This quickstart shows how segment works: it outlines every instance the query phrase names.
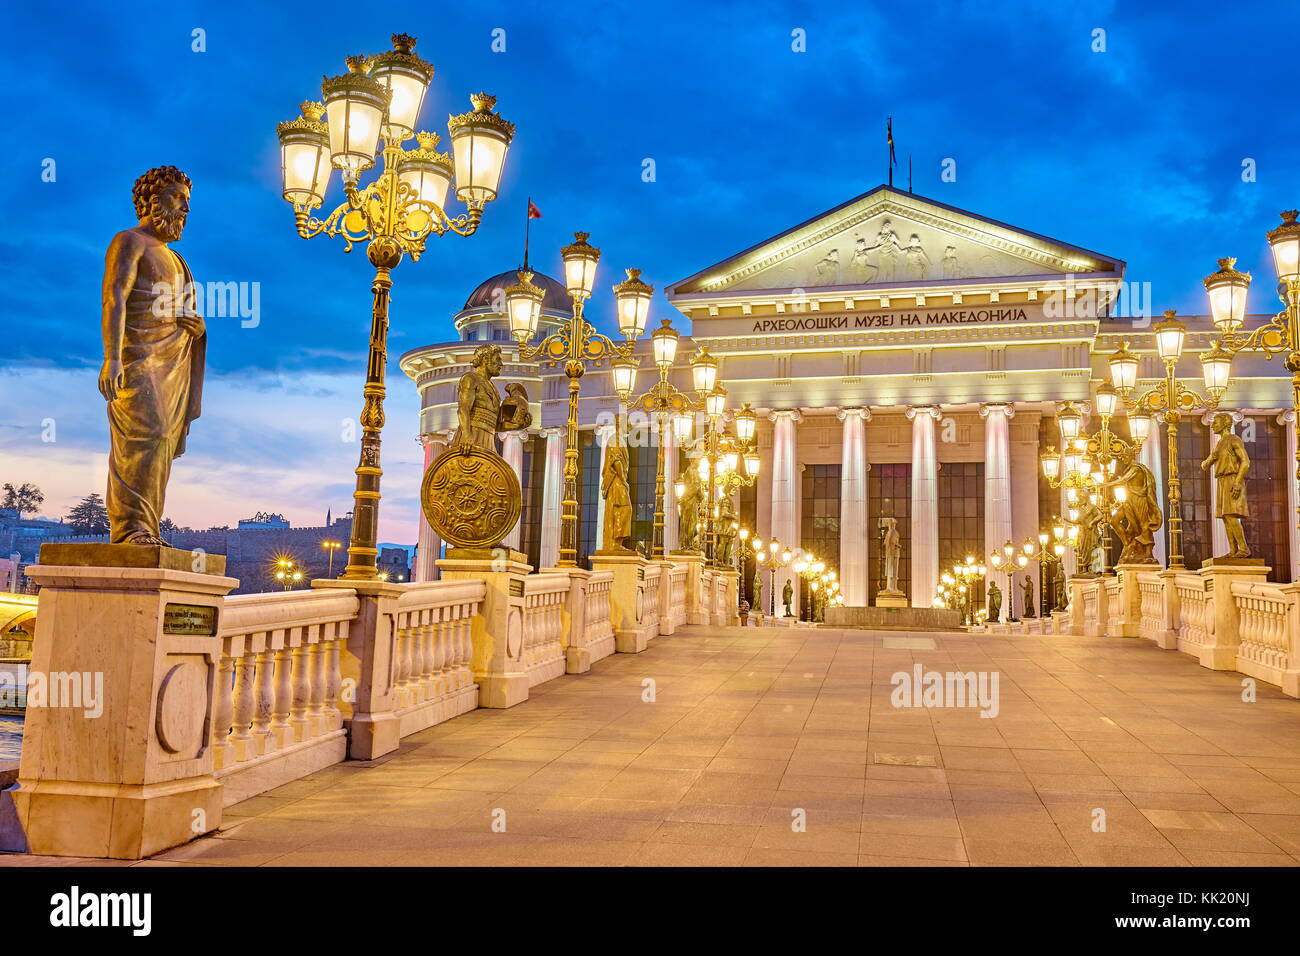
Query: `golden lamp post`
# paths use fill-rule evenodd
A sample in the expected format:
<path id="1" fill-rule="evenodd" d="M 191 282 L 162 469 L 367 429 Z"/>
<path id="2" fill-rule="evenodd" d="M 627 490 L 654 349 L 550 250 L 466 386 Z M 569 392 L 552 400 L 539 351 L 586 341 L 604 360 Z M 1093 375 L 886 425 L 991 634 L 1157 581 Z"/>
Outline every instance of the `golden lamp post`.
<path id="1" fill-rule="evenodd" d="M 285 557 L 276 559 L 274 577 L 286 591 L 292 589 L 302 581 L 303 577 L 302 571 L 292 559 Z"/>
<path id="2" fill-rule="evenodd" d="M 1293 408 L 1300 415 L 1300 225 L 1297 221 L 1300 211 L 1288 210 L 1281 213 L 1282 224 L 1266 233 L 1279 283 L 1279 296 L 1285 307 L 1272 316 L 1269 322 L 1248 333 L 1242 331 L 1247 293 L 1252 276 L 1234 270 L 1235 258 L 1218 259 L 1221 270 L 1203 279 L 1210 301 L 1212 320 L 1221 337 L 1221 347 L 1228 352 L 1263 351 L 1270 360 L 1274 355 L 1285 353 L 1285 368 L 1292 373 Z M 1300 481 L 1300 448 L 1297 448 L 1296 479 Z"/>
<path id="3" fill-rule="evenodd" d="M 660 327 L 651 333 L 653 355 L 658 374 L 657 381 L 643 394 L 632 397 L 637 369 L 635 359 L 617 358 L 611 364 L 615 388 L 624 406 L 635 406 L 654 417 L 656 427 L 657 463 L 651 556 L 657 560 L 665 557 L 664 529 L 665 525 L 665 443 L 669 421 L 679 444 L 689 438 L 695 413 L 703 408 L 703 403 L 677 389 L 669 380 L 669 374 L 676 359 L 680 333 L 673 329 L 669 319 L 662 319 Z M 716 361 L 713 368 L 716 375 Z"/>
<path id="4" fill-rule="evenodd" d="M 560 543 L 558 567 L 577 567 L 579 450 L 578 445 L 578 409 L 580 386 L 587 362 L 612 358 L 616 390 L 622 385 L 631 393 L 636 367 L 632 357 L 636 338 L 644 331 L 654 288 L 639 279 L 640 269 L 627 269 L 627 280 L 614 286 L 619 330 L 627 340 L 619 344 L 596 330 L 584 319 L 584 302 L 592 293 L 600 250 L 587 242 L 589 234 L 577 231 L 574 242 L 562 248 L 566 288 L 574 303 L 569 323 L 534 345 L 527 344 L 537 331 L 545 291 L 531 283 L 532 273 L 522 268 L 517 274 L 519 283 L 504 290 L 511 332 L 518 344 L 520 356 L 525 359 L 543 358 L 563 363 L 568 382 L 568 405 Z"/>
<path id="5" fill-rule="evenodd" d="M 1063 449 L 1059 454 L 1050 445 L 1040 460 L 1043 473 L 1051 488 L 1066 487 L 1071 521 L 1077 523 L 1080 515 L 1079 500 L 1081 493 L 1100 511 L 1102 574 L 1107 571 L 1114 492 L 1106 482 L 1114 475 L 1119 456 L 1130 453 L 1135 455 L 1139 444 L 1126 442 L 1110 430 L 1110 422 L 1120 405 L 1120 393 L 1111 383 L 1104 383 L 1096 390 L 1095 407 L 1100 419 L 1100 427 L 1091 435 L 1081 433 L 1082 413 L 1070 402 L 1066 402 L 1056 417 Z M 1091 561 L 1091 555 L 1085 555 L 1085 560 Z"/>
<path id="6" fill-rule="evenodd" d="M 706 561 L 711 565 L 716 564 L 715 521 L 719 514 L 719 502 L 741 487 L 751 485 L 757 480 L 760 464 L 756 441 L 757 416 L 747 403 L 733 415 L 736 431 L 734 435 L 727 431 L 725 422 L 727 390 L 716 383 L 717 360 L 707 353 L 707 347 L 702 347 L 692 361 L 693 383 L 705 411 L 705 431 L 693 444 L 698 457 L 698 473 L 703 491 L 698 512 Z"/>
<path id="7" fill-rule="evenodd" d="M 362 435 L 354 498 L 354 513 L 345 579 L 377 580 L 377 532 L 381 470 L 380 461 L 391 272 L 406 255 L 418 262 L 430 234 L 472 235 L 479 226 L 486 203 L 496 198 L 505 158 L 516 127 L 492 111 L 496 98 L 483 93 L 470 97 L 474 110 L 448 119 L 453 155 L 437 152 L 438 135 L 415 130 L 434 67 L 414 53 L 415 37 L 394 33 L 392 50 L 373 56 L 347 57 L 348 73 L 322 80 L 323 103 L 302 103 L 302 116 L 277 126 L 282 162 L 283 197 L 293 205 L 297 232 L 306 240 L 322 234 L 343 239 L 346 253 L 358 242 L 367 242 L 367 257 L 376 270 L 372 284 L 373 304 L 367 373 L 361 417 Z M 333 167 L 341 170 L 346 200 L 321 220 L 310 211 L 322 207 Z M 465 213 L 452 217 L 444 206 L 454 177 L 457 198 L 468 206 Z M 373 167 L 380 140 L 381 169 L 373 183 L 360 185 L 361 173 Z M 404 150 L 402 144 L 416 136 L 418 149 Z"/>
<path id="8" fill-rule="evenodd" d="M 1139 449 L 1149 434 L 1156 414 L 1162 413 L 1165 421 L 1168 447 L 1168 533 L 1169 545 L 1168 568 L 1183 570 L 1181 500 L 1181 484 L 1179 468 L 1177 426 L 1183 413 L 1201 407 L 1216 409 L 1229 381 L 1231 369 L 1231 354 L 1215 342 L 1210 350 L 1200 356 L 1207 396 L 1183 384 L 1176 375 L 1176 367 L 1184 349 L 1187 327 L 1171 309 L 1153 328 L 1158 353 L 1165 366 L 1164 380 L 1136 395 L 1139 361 L 1124 343 L 1108 360 L 1112 381 L 1129 411 L 1129 423 L 1135 446 Z"/>
<path id="9" fill-rule="evenodd" d="M 775 591 L 775 577 L 777 571 L 788 566 L 793 558 L 792 552 L 788 549 L 783 549 L 779 541 L 772 539 L 767 545 L 765 550 L 761 542 L 755 541 L 755 560 L 758 565 L 766 567 L 769 571 L 770 615 L 775 619 L 776 596 Z"/>

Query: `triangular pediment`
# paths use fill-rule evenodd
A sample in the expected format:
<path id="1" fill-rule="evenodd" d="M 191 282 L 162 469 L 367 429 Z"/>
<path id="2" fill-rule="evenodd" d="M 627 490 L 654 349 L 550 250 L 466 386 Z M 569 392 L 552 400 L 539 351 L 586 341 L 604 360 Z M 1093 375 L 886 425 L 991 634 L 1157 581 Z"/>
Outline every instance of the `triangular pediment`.
<path id="1" fill-rule="evenodd" d="M 877 289 L 967 285 L 973 281 L 1060 275 L 1091 276 L 1123 276 L 1123 262 L 883 185 L 840 206 L 784 232 L 672 286 L 668 292 L 670 300 L 679 296 L 810 289 Z"/>

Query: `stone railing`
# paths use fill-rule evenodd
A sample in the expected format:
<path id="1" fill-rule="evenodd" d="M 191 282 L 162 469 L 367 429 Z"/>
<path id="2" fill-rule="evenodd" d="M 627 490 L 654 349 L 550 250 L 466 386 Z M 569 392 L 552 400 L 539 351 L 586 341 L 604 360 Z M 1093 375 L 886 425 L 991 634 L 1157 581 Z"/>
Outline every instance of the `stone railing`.
<path id="1" fill-rule="evenodd" d="M 540 574 L 527 576 L 524 585 L 523 633 L 522 658 L 530 687 L 546 682 L 565 673 L 565 649 L 563 613 L 569 592 L 569 577 L 564 574 Z"/>
<path id="2" fill-rule="evenodd" d="M 1236 669 L 1244 674 L 1279 685 L 1291 696 L 1300 696 L 1297 686 L 1300 673 L 1300 623 L 1293 588 L 1278 584 L 1236 581 L 1231 585 L 1232 596 L 1238 613 L 1240 642 L 1237 650 Z"/>
<path id="3" fill-rule="evenodd" d="M 672 624 L 674 628 L 680 627 L 686 623 L 686 587 L 687 569 L 681 565 L 675 564 L 667 570 L 668 578 L 668 596 L 667 605 Z"/>
<path id="4" fill-rule="evenodd" d="M 660 614 L 660 598 L 659 591 L 663 574 L 663 569 L 661 565 L 656 563 L 651 563 L 645 569 L 642 590 L 642 624 L 651 629 L 652 637 L 657 636 L 660 632 L 659 620 Z"/>
<path id="5" fill-rule="evenodd" d="M 406 585 L 397 601 L 393 662 L 395 702 L 402 737 L 477 708 L 478 694 L 471 667 L 472 652 L 471 623 L 483 600 L 485 588 L 481 582 L 463 581 L 436 581 Z"/>
<path id="6" fill-rule="evenodd" d="M 611 619 L 610 592 L 614 576 L 611 571 L 593 572 L 586 584 L 584 637 L 585 643 L 591 650 L 593 659 L 602 659 L 614 652 L 614 633 Z"/>
<path id="7" fill-rule="evenodd" d="M 221 642 L 211 734 L 215 776 L 225 784 L 224 805 L 228 805 L 345 759 L 347 741 L 343 723 L 340 658 L 360 604 L 354 591 L 342 589 L 323 591 L 297 591 L 227 597 L 218 634 Z"/>
<path id="8" fill-rule="evenodd" d="M 1140 605 L 1140 615 L 1139 632 L 1142 637 L 1157 642 L 1168 628 L 1165 617 L 1165 602 L 1164 583 L 1157 572 L 1138 572 L 1138 586 Z"/>
<path id="9" fill-rule="evenodd" d="M 1209 643 L 1212 624 L 1211 607 L 1203 578 L 1194 572 L 1178 573 L 1174 578 L 1174 585 L 1177 592 L 1179 612 L 1177 624 L 1177 650 L 1199 655 L 1201 648 Z"/>

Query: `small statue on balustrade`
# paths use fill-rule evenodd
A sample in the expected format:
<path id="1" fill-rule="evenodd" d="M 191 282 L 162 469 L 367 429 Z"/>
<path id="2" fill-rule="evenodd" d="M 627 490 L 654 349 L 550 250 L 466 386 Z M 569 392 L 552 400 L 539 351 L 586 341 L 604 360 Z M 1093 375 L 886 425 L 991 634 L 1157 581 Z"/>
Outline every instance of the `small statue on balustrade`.
<path id="1" fill-rule="evenodd" d="M 792 617 L 793 586 L 791 581 L 787 580 L 784 586 L 782 595 L 784 607 L 784 617 Z"/>
<path id="2" fill-rule="evenodd" d="M 762 599 L 762 591 L 761 568 L 757 567 L 756 568 L 752 584 L 753 607 L 761 612 L 763 608 Z"/>
<path id="3" fill-rule="evenodd" d="M 1056 562 L 1055 575 L 1056 604 L 1054 610 L 1062 612 L 1066 611 L 1068 603 L 1068 588 L 1065 575 L 1063 562 Z"/>
<path id="4" fill-rule="evenodd" d="M 989 623 L 999 623 L 1002 603 L 1002 592 L 995 582 L 990 581 L 988 591 L 988 617 L 987 619 Z"/>
<path id="5" fill-rule="evenodd" d="M 602 477 L 601 493 L 604 503 L 603 551 L 607 553 L 630 553 L 626 543 L 631 534 L 632 504 L 628 479 L 628 452 L 621 440 L 612 440 L 606 449 L 604 471 Z"/>
<path id="6" fill-rule="evenodd" d="M 1035 618 L 1034 588 L 1031 576 L 1029 574 L 1025 574 L 1021 585 L 1023 594 L 1023 617 L 1028 618 Z"/>
<path id="7" fill-rule="evenodd" d="M 701 497 L 701 483 L 695 468 L 688 465 L 682 473 L 683 493 L 678 503 L 679 513 L 680 543 L 682 551 L 698 553 L 701 549 L 699 518 L 699 508 Z"/>
<path id="8" fill-rule="evenodd" d="M 1099 568 L 1101 559 L 1101 528 L 1103 517 L 1101 509 L 1085 500 L 1081 505 L 1078 524 L 1079 531 L 1075 550 L 1079 574 L 1093 574 Z"/>
<path id="9" fill-rule="evenodd" d="M 1216 517 L 1223 521 L 1230 549 L 1224 558 L 1249 558 L 1252 553 L 1247 544 L 1241 520 L 1250 516 L 1245 487 L 1245 480 L 1250 467 L 1250 459 L 1242 439 L 1231 431 L 1233 422 L 1229 413 L 1219 413 L 1213 419 L 1212 428 L 1219 437 L 1210 454 L 1201 464 L 1203 471 L 1213 467 L 1216 496 Z"/>
<path id="10" fill-rule="evenodd" d="M 724 497 L 719 504 L 719 513 L 715 520 L 715 560 L 718 565 L 729 566 L 733 563 L 732 552 L 737 531 L 734 506 L 730 497 Z"/>
<path id="11" fill-rule="evenodd" d="M 1123 500 L 1117 503 L 1113 524 L 1122 545 L 1120 564 L 1159 564 L 1154 555 L 1155 535 L 1163 523 L 1158 494 L 1158 483 L 1152 471 L 1135 459 L 1131 452 L 1120 455 L 1120 473 L 1105 483 L 1106 487 L 1123 488 Z"/>

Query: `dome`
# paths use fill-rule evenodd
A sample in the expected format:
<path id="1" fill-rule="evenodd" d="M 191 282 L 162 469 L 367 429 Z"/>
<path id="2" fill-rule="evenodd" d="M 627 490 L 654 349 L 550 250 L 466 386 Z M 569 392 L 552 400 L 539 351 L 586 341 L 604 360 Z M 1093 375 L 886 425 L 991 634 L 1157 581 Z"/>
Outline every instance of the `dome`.
<path id="1" fill-rule="evenodd" d="M 498 292 L 518 283 L 517 269 L 511 269 L 484 281 L 473 291 L 464 304 L 462 311 L 494 308 L 499 302 L 497 298 Z M 544 311 L 553 312 L 572 313 L 572 300 L 563 284 L 541 272 L 535 272 L 530 282 L 546 291 L 542 307 Z"/>

